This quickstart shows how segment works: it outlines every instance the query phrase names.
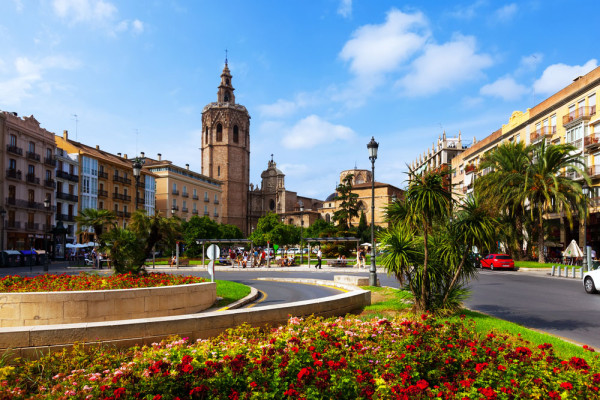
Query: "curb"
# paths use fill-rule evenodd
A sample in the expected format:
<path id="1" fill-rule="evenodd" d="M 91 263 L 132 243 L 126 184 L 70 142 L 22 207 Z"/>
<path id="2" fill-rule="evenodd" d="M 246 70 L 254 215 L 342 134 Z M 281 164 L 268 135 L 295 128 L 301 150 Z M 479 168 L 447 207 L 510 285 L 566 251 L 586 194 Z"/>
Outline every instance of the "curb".
<path id="1" fill-rule="evenodd" d="M 258 290 L 251 286 L 249 286 L 251 290 L 249 295 L 239 300 L 224 307 L 219 308 L 215 307 L 204 311 L 204 312 L 223 311 L 240 308 L 249 303 L 257 299 L 260 294 Z"/>

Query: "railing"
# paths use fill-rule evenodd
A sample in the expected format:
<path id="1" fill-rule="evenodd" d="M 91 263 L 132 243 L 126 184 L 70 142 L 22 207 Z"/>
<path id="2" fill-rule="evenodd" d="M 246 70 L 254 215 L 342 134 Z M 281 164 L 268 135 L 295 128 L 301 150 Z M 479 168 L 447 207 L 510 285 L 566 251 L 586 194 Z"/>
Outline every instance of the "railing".
<path id="1" fill-rule="evenodd" d="M 187 192 L 182 192 L 181 196 L 187 198 L 189 197 L 189 193 Z"/>
<path id="2" fill-rule="evenodd" d="M 587 147 L 591 147 L 600 145 L 600 134 L 596 133 L 585 137 L 584 140 L 584 146 Z"/>
<path id="3" fill-rule="evenodd" d="M 67 222 L 74 222 L 74 220 L 75 220 L 73 215 L 63 214 L 56 214 L 56 219 L 59 220 Z"/>
<path id="4" fill-rule="evenodd" d="M 173 190 L 170 192 L 174 195 L 179 195 L 179 190 Z"/>
<path id="5" fill-rule="evenodd" d="M 195 195 L 193 195 L 192 198 L 194 200 L 198 200 L 199 198 L 197 194 Z"/>
<path id="6" fill-rule="evenodd" d="M 214 204 L 219 204 L 219 200 L 217 199 L 215 199 L 214 202 Z"/>
<path id="7" fill-rule="evenodd" d="M 209 214 L 208 210 L 207 212 L 206 210 L 204 213 L 204 216 L 208 216 Z"/>
<path id="8" fill-rule="evenodd" d="M 27 222 L 25 224 L 25 230 L 39 230 L 39 223 Z"/>
<path id="9" fill-rule="evenodd" d="M 179 206 L 173 206 L 172 205 L 171 210 L 179 211 Z"/>
<path id="10" fill-rule="evenodd" d="M 145 197 L 139 197 L 137 200 L 137 204 L 145 204 Z"/>
<path id="11" fill-rule="evenodd" d="M 192 210 L 192 214 L 197 215 L 198 214 L 198 210 L 197 209 L 193 209 L 195 210 Z"/>
<path id="12" fill-rule="evenodd" d="M 11 153 L 21 156 L 22 156 L 23 152 L 22 148 L 20 148 L 16 146 L 8 144 L 7 146 L 7 150 L 10 154 Z"/>
<path id="13" fill-rule="evenodd" d="M 207 197 L 205 197 L 204 200 L 204 202 L 210 202 L 209 198 Z"/>
<path id="14" fill-rule="evenodd" d="M 182 207 L 182 211 L 183 213 L 187 213 L 188 212 L 188 208 L 186 207 Z"/>
<path id="15" fill-rule="evenodd" d="M 6 178 L 18 180 L 21 180 L 22 178 L 22 173 L 20 170 L 12 169 L 7 169 L 6 172 Z"/>
<path id="16" fill-rule="evenodd" d="M 565 174 L 566 177 L 572 180 L 578 180 L 583 178 L 581 174 L 580 174 L 576 171 L 569 171 L 565 172 Z"/>
<path id="17" fill-rule="evenodd" d="M 119 176 L 120 175 L 113 175 L 113 181 L 118 182 L 119 182 L 126 184 L 131 184 L 131 179 Z"/>
<path id="18" fill-rule="evenodd" d="M 59 199 L 76 202 L 78 201 L 78 197 L 79 196 L 68 193 L 58 192 L 56 194 L 57 199 Z"/>
<path id="19" fill-rule="evenodd" d="M 596 105 L 589 107 L 581 107 L 577 108 L 566 115 L 563 116 L 563 126 L 568 124 L 576 121 L 580 119 L 587 119 L 596 113 Z"/>
<path id="20" fill-rule="evenodd" d="M 108 173 L 103 171 L 98 171 L 98 176 L 99 178 L 108 179 Z"/>
<path id="21" fill-rule="evenodd" d="M 139 182 L 137 182 L 136 187 L 145 189 L 145 182 L 141 181 Z"/>
<path id="22" fill-rule="evenodd" d="M 27 151 L 26 154 L 26 158 L 30 160 L 37 161 L 39 162 L 41 159 L 40 155 L 34 152 Z"/>
<path id="23" fill-rule="evenodd" d="M 108 197 L 108 191 L 99 189 L 98 192 L 98 196 L 101 197 Z"/>
<path id="24" fill-rule="evenodd" d="M 600 176 L 600 165 L 593 165 L 588 167 L 588 175 L 591 177 L 595 177 Z"/>
<path id="25" fill-rule="evenodd" d="M 78 176 L 61 170 L 57 170 L 56 173 L 56 177 L 59 178 L 68 180 L 76 182 L 80 181 Z"/>
<path id="26" fill-rule="evenodd" d="M 600 197 L 594 197 L 589 200 L 589 205 L 592 207 L 600 207 Z"/>
<path id="27" fill-rule="evenodd" d="M 21 208 L 35 209 L 36 210 L 51 211 L 55 210 L 56 206 L 51 206 L 48 210 L 45 208 L 43 203 L 38 202 L 19 199 L 12 197 L 6 197 L 6 204 L 9 205 Z"/>
<path id="28" fill-rule="evenodd" d="M 35 174 L 28 173 L 27 175 L 26 173 L 26 182 L 29 183 L 34 184 L 38 184 L 40 183 L 40 179 L 35 176 Z"/>
<path id="29" fill-rule="evenodd" d="M 552 135 L 556 133 L 556 126 L 552 126 L 550 127 L 544 126 L 546 127 L 541 127 L 541 128 L 530 133 L 530 143 L 534 143 L 542 139 L 548 138 L 552 136 Z"/>
<path id="30" fill-rule="evenodd" d="M 131 197 L 132 196 L 123 194 L 117 193 L 113 193 L 113 199 L 117 200 L 130 201 L 131 201 Z"/>
<path id="31" fill-rule="evenodd" d="M 467 165 L 465 168 L 465 174 L 473 173 L 476 169 L 477 168 L 473 165 Z"/>
<path id="32" fill-rule="evenodd" d="M 50 156 L 52 157 L 45 157 L 44 160 L 44 164 L 55 167 L 57 163 L 57 161 L 54 157 Z"/>
<path id="33" fill-rule="evenodd" d="M 8 229 L 20 229 L 21 227 L 21 223 L 20 221 L 8 220 L 5 223 L 5 228 Z"/>
<path id="34" fill-rule="evenodd" d="M 218 217 L 219 215 L 216 211 L 214 214 L 214 217 Z"/>
<path id="35" fill-rule="evenodd" d="M 128 218 L 132 215 L 131 214 L 130 212 L 122 211 L 115 211 L 115 215 L 116 213 L 117 217 Z"/>
<path id="36" fill-rule="evenodd" d="M 45 179 L 44 181 L 44 185 L 45 187 L 54 188 L 56 187 L 56 183 L 55 183 L 54 179 Z"/>

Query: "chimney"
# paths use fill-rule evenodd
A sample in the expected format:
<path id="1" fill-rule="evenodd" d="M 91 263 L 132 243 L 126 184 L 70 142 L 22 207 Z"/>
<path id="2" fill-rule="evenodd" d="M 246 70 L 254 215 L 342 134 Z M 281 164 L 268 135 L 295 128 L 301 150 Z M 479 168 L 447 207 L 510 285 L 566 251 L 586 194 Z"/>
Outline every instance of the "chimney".
<path id="1" fill-rule="evenodd" d="M 122 153 L 121 154 L 120 152 L 116 154 L 119 156 L 120 158 Z"/>
<path id="2" fill-rule="evenodd" d="M 127 154 L 124 154 L 123 158 L 124 156 L 124 159 L 128 159 L 128 158 Z"/>
<path id="3" fill-rule="evenodd" d="M 140 153 L 142 158 L 146 157 L 145 156 L 145 152 L 142 152 Z"/>
<path id="4" fill-rule="evenodd" d="M 98 145 L 96 145 L 96 149 L 99 150 L 100 150 L 100 146 Z"/>
<path id="5" fill-rule="evenodd" d="M 189 164 L 186 164 L 186 169 L 189 170 Z"/>
<path id="6" fill-rule="evenodd" d="M 163 154 L 159 153 L 157 154 L 158 158 L 158 161 L 161 161 L 162 155 Z"/>
<path id="7" fill-rule="evenodd" d="M 63 130 L 63 138 L 64 140 L 68 140 L 68 132 L 67 130 Z"/>

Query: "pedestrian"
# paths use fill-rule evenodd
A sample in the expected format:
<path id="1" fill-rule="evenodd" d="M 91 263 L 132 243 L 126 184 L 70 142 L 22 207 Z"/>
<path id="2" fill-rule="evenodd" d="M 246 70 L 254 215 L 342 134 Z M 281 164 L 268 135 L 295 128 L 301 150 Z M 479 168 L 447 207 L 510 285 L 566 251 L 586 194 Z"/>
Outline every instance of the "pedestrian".
<path id="1" fill-rule="evenodd" d="M 322 269 L 321 265 L 322 259 L 322 253 L 321 248 L 319 248 L 317 254 L 317 263 L 315 267 L 317 269 Z"/>
<path id="2" fill-rule="evenodd" d="M 260 266 L 263 266 L 265 263 L 266 254 L 264 250 L 265 249 L 263 249 L 260 256 L 261 257 L 260 260 Z"/>
<path id="3" fill-rule="evenodd" d="M 361 249 L 360 254 L 360 264 L 359 268 L 366 268 L 365 258 L 366 258 L 365 250 L 363 249 Z"/>
<path id="4" fill-rule="evenodd" d="M 360 248 L 357 248 L 356 251 L 356 261 L 355 268 L 360 268 Z"/>
<path id="5" fill-rule="evenodd" d="M 243 254 L 242 267 L 245 268 L 246 268 L 248 259 L 248 254 L 245 250 Z"/>

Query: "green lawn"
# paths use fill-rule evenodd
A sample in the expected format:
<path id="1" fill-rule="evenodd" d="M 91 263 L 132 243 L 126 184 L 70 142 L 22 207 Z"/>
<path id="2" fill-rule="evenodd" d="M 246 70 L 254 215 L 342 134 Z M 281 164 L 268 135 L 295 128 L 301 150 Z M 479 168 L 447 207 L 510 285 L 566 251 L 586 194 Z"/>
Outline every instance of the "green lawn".
<path id="1" fill-rule="evenodd" d="M 217 296 L 223 298 L 216 303 L 216 307 L 223 307 L 228 305 L 247 296 L 250 292 L 250 287 L 239 283 L 228 281 L 217 280 Z"/>
<path id="2" fill-rule="evenodd" d="M 553 265 L 558 266 L 565 267 L 563 266 L 571 267 L 571 266 L 563 264 L 551 263 L 539 263 L 536 261 L 515 261 L 515 267 L 522 268 L 551 268 Z M 579 265 L 574 267 L 579 268 Z"/>

